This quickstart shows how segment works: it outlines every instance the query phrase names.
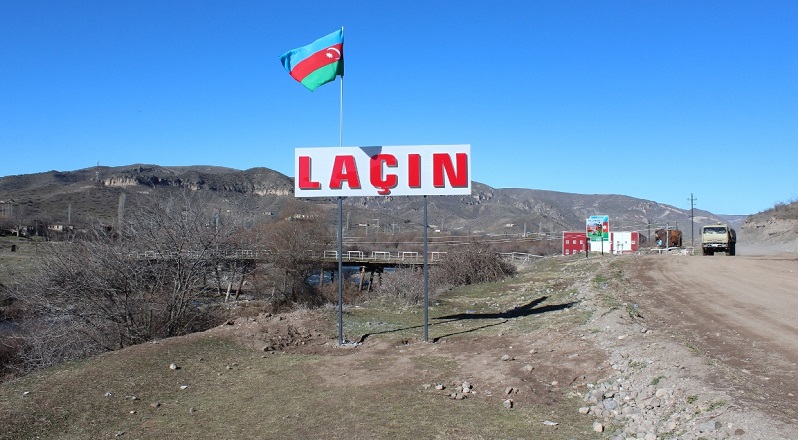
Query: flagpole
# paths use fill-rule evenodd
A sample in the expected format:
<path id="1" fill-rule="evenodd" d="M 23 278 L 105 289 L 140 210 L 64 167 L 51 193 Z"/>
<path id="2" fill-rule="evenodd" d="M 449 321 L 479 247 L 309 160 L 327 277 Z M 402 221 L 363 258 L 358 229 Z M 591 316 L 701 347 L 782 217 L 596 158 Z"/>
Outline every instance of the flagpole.
<path id="1" fill-rule="evenodd" d="M 344 81 L 344 77 L 345 76 L 341 75 L 339 101 L 339 148 L 343 147 L 342 146 L 342 142 L 343 120 L 343 97 Z M 343 32 L 344 28 L 342 25 L 341 29 L 342 39 L 343 37 Z"/>
<path id="2" fill-rule="evenodd" d="M 343 231 L 342 220 L 342 203 L 343 197 L 339 196 L 337 201 L 338 217 L 338 276 L 338 342 L 339 346 L 343 345 L 343 321 L 342 317 L 343 307 L 343 284 L 342 253 L 343 249 L 342 242 Z M 343 147 L 342 146 L 343 118 L 343 74 L 340 78 L 339 111 L 339 148 Z M 343 25 L 341 29 L 343 36 Z"/>

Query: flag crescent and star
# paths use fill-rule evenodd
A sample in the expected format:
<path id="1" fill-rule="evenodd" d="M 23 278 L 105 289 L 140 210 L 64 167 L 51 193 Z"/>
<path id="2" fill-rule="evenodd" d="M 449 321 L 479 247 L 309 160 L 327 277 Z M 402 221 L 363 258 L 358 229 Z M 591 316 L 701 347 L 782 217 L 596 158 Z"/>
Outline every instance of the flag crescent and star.
<path id="1" fill-rule="evenodd" d="M 288 51 L 280 56 L 281 63 L 293 78 L 312 91 L 322 85 L 335 80 L 336 76 L 344 77 L 343 46 L 343 28 L 334 32 L 319 39 L 308 45 Z"/>

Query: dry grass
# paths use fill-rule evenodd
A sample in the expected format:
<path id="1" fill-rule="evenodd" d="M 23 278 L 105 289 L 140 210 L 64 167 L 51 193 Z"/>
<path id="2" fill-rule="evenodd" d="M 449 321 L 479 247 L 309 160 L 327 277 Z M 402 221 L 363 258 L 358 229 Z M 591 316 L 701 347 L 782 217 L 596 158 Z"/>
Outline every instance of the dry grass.
<path id="1" fill-rule="evenodd" d="M 578 414 L 579 398 L 567 391 L 549 387 L 530 397 L 530 403 L 508 410 L 501 405 L 501 396 L 454 400 L 429 385 L 439 379 L 462 378 L 469 358 L 446 352 L 433 352 L 438 344 L 422 345 L 422 350 L 403 355 L 402 343 L 419 344 L 423 316 L 419 307 L 393 308 L 382 302 L 379 307 L 348 308 L 344 321 L 348 334 L 369 334 L 369 340 L 391 348 L 384 354 L 341 348 L 325 354 L 304 354 L 296 352 L 265 354 L 246 347 L 215 331 L 136 346 L 83 361 L 58 366 L 0 385 L 0 439 L 41 438 L 188 438 L 192 439 L 359 438 L 602 438 L 592 430 L 592 420 Z M 502 314 L 545 297 L 535 308 L 574 302 L 573 284 L 562 280 L 562 261 L 529 270 L 506 282 L 457 289 L 446 293 L 430 310 L 430 338 L 443 338 L 450 349 L 466 339 L 473 347 L 490 346 L 497 336 L 527 335 L 544 327 L 548 330 L 580 325 L 585 319 L 584 312 L 570 307 L 496 318 L 493 314 Z M 483 314 L 473 319 L 434 319 L 457 314 Z M 335 320 L 335 309 L 327 310 L 327 319 Z M 557 427 L 543 424 L 544 420 L 558 421 Z M 173 361 L 181 368 L 173 371 L 168 367 Z"/>

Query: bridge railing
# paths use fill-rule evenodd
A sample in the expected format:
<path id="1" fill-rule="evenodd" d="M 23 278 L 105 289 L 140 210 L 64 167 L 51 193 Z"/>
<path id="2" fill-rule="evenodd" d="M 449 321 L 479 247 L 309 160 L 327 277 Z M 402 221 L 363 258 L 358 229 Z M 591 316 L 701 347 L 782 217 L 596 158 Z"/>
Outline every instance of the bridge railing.
<path id="1" fill-rule="evenodd" d="M 389 263 L 402 264 L 400 263 L 415 264 L 419 264 L 423 262 L 423 254 L 415 251 L 397 251 L 393 252 L 387 251 L 376 251 L 368 252 L 352 250 L 353 251 L 345 251 L 342 255 L 341 261 L 352 262 L 368 262 Z M 445 257 L 446 252 L 436 252 L 428 252 L 428 262 L 438 262 Z M 338 257 L 337 251 L 331 250 L 323 252 L 323 259 L 329 261 L 337 261 Z"/>
<path id="2" fill-rule="evenodd" d="M 238 249 L 234 250 L 215 251 L 207 250 L 203 251 L 163 252 L 153 250 L 129 253 L 130 258 L 155 260 L 162 259 L 217 257 L 229 259 L 264 259 L 274 255 L 274 251 L 251 249 Z M 368 252 L 356 250 L 349 250 L 342 253 L 342 261 L 351 262 L 365 262 L 403 264 L 423 264 L 423 253 L 412 251 L 374 251 Z M 512 252 L 497 254 L 507 260 L 517 263 L 524 263 L 536 258 L 542 258 L 542 256 L 526 253 Z M 326 261 L 338 261 L 338 253 L 334 250 L 326 250 L 320 254 L 314 251 L 307 250 L 307 256 L 313 259 L 320 259 Z M 437 263 L 445 259 L 448 253 L 440 251 L 433 251 L 428 253 L 428 262 Z"/>

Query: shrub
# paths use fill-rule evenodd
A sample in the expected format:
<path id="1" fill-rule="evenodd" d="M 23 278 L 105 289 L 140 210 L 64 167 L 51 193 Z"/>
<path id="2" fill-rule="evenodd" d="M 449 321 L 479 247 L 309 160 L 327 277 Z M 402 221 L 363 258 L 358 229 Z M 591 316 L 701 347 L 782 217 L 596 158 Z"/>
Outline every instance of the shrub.
<path id="1" fill-rule="evenodd" d="M 504 260 L 493 250 L 489 246 L 479 243 L 474 243 L 459 248 L 454 252 L 447 253 L 445 259 L 436 268 L 435 273 L 440 282 L 455 286 L 481 283 L 501 280 L 515 275 L 517 270 L 514 265 Z"/>

